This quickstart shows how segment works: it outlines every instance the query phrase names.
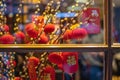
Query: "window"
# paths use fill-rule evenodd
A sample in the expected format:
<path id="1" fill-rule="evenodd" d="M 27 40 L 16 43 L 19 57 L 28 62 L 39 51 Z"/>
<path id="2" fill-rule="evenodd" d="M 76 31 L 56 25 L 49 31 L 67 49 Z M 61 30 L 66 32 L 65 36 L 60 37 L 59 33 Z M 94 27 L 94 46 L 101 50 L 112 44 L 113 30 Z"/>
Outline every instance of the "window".
<path id="1" fill-rule="evenodd" d="M 102 53 L 105 54 L 104 60 L 102 59 L 104 61 L 104 71 L 103 78 L 106 80 L 111 80 L 112 78 L 112 59 L 111 61 L 112 55 L 112 51 L 116 50 L 120 46 L 112 45 L 111 30 L 111 25 L 112 27 L 111 20 L 111 6 L 112 2 L 107 0 L 102 0 L 98 1 L 94 0 L 83 0 L 85 1 L 79 0 L 61 0 L 63 1 L 55 0 L 15 0 L 17 1 L 9 0 L 4 0 L 0 2 L 5 5 L 0 7 L 1 13 L 0 23 L 1 23 L 3 30 L 1 30 L 0 47 L 1 54 L 6 54 L 10 53 L 10 56 L 15 53 L 19 56 L 19 53 L 24 53 L 21 55 L 23 55 L 30 52 L 31 56 L 33 51 L 34 52 L 39 53 L 39 56 L 40 55 L 45 52 L 75 52 L 80 52 L 84 54 L 84 52 L 91 52 L 91 54 L 96 52 L 96 54 L 100 52 L 104 52 Z M 10 34 L 8 36 L 8 28 L 5 24 L 5 23 L 9 25 Z M 36 26 L 37 26 L 41 27 L 40 31 Z M 24 33 L 26 34 L 22 36 L 22 33 L 20 33 L 20 31 Z M 38 16 L 38 15 L 42 15 L 43 16 Z M 40 21 L 40 24 L 37 23 Z M 72 30 L 72 34 L 71 36 L 71 32 Z M 37 37 L 41 37 L 40 39 Z M 28 28 L 25 27 L 28 26 Z M 7 27 L 7 29 L 4 28 Z M 42 34 L 45 33 L 47 34 Z M 19 37 L 20 34 L 21 36 Z M 48 24 L 48 28 L 47 27 Z"/>

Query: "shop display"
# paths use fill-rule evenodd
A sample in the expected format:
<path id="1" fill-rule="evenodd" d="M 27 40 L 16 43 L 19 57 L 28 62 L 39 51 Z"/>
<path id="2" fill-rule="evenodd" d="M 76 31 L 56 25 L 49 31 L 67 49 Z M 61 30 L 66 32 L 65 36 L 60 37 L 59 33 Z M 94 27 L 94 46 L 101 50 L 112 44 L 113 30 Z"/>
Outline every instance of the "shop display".
<path id="1" fill-rule="evenodd" d="M 90 8 L 93 4 L 94 0 L 88 0 L 90 1 L 85 0 L 85 2 L 80 3 L 80 0 L 78 1 L 76 0 L 72 7 L 72 9 L 68 11 L 62 11 L 61 9 L 61 5 L 62 1 L 59 1 L 55 2 L 52 0 L 49 1 L 46 6 L 44 11 L 40 15 L 39 12 L 42 8 L 38 5 L 42 3 L 38 0 L 38 4 L 36 5 L 37 11 L 36 9 L 30 17 L 30 21 L 26 23 L 21 28 L 20 24 L 22 24 L 22 16 L 24 16 L 22 10 L 24 3 L 25 5 L 24 0 L 22 0 L 17 9 L 18 11 L 19 12 L 15 14 L 15 20 L 12 27 L 6 24 L 7 19 L 5 13 L 1 13 L 3 12 L 7 9 L 6 6 L 6 0 L 2 0 L 4 1 L 0 1 L 0 5 L 4 5 L 0 9 L 0 44 L 5 44 L 3 45 L 10 44 L 38 44 L 42 44 L 46 45 L 53 44 L 77 44 L 77 43 L 82 41 L 89 34 L 98 34 L 100 31 L 100 15 L 99 8 Z M 0 67 L 1 71 L 0 72 L 0 80 L 4 78 L 4 77 L 9 80 L 55 80 L 55 74 L 56 68 L 60 70 L 62 71 L 60 72 L 66 73 L 71 76 L 78 71 L 78 53 L 76 52 L 71 52 L 67 51 L 69 52 L 44 52 L 39 54 L 41 55 L 37 56 L 33 56 L 39 53 L 33 52 L 29 52 L 28 55 L 23 56 L 25 57 L 24 63 L 22 67 L 23 71 L 18 70 L 18 74 L 14 74 L 16 73 L 16 67 L 18 64 L 15 60 L 15 56 L 18 54 L 14 52 L 7 52 L 9 53 L 1 52 L 0 55 L 0 60 L 1 58 Z M 80 6 L 80 10 L 76 11 L 75 12 L 74 8 Z M 12 28 L 13 32 L 11 30 Z"/>

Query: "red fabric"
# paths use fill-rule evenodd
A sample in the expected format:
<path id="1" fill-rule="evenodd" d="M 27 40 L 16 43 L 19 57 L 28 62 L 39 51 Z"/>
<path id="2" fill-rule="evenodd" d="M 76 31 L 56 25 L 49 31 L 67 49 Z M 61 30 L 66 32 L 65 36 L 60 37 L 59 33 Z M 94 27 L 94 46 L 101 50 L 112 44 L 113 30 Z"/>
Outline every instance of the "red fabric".
<path id="1" fill-rule="evenodd" d="M 48 56 L 48 60 L 52 63 L 59 65 L 62 64 L 63 61 L 62 56 L 59 55 L 61 54 L 54 52 L 50 53 Z"/>
<path id="2" fill-rule="evenodd" d="M 53 24 L 47 24 L 44 29 L 44 31 L 46 34 L 51 33 L 55 30 L 55 25 Z"/>
<path id="3" fill-rule="evenodd" d="M 6 34 L 0 37 L 0 43 L 5 44 L 13 44 L 15 40 L 15 39 L 12 35 L 8 34 Z"/>

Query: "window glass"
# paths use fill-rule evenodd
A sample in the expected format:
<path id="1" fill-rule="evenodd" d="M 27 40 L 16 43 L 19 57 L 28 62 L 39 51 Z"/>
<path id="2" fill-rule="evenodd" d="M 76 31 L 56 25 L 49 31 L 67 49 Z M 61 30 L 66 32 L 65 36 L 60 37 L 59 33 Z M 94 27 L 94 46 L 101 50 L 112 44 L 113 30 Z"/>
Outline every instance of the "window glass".
<path id="1" fill-rule="evenodd" d="M 48 80 L 46 79 L 53 80 L 90 80 L 103 80 L 104 72 L 103 73 L 104 65 L 104 53 L 102 52 L 71 52 L 67 51 L 69 52 L 30 52 L 26 53 L 10 52 L 0 52 L 0 79 L 3 80 L 9 80 L 7 79 L 14 80 L 32 80 L 36 79 L 41 80 Z"/>
<path id="2" fill-rule="evenodd" d="M 98 1 L 94 0 L 14 0 L 2 0 L 4 1 L 0 1 L 1 5 L 0 10 L 0 43 L 3 44 L 75 44 L 79 43 L 88 44 L 92 43 L 97 44 L 103 44 L 104 42 L 104 17 L 103 18 L 104 14 L 103 0 Z"/>
<path id="3" fill-rule="evenodd" d="M 120 10 L 120 2 L 117 0 L 113 0 L 113 10 L 112 15 L 113 13 L 112 17 L 113 21 L 112 29 L 113 27 L 112 31 L 113 35 L 113 42 L 115 43 L 119 43 L 120 41 L 120 27 L 119 29 L 120 25 L 119 26 L 120 18 L 119 20 L 120 16 L 119 17 Z"/>
<path id="4" fill-rule="evenodd" d="M 120 78 L 120 52 L 114 52 L 113 57 L 112 67 L 113 73 L 112 80 L 119 80 Z"/>

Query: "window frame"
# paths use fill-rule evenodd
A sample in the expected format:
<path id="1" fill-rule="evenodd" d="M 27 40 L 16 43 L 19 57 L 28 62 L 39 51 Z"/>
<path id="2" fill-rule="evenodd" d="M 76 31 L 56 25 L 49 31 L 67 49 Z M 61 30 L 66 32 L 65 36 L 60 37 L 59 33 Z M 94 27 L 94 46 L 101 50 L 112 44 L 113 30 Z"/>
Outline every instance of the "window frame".
<path id="1" fill-rule="evenodd" d="M 104 28 L 105 32 L 104 30 L 105 33 L 104 38 L 104 44 L 56 44 L 58 45 L 54 44 L 48 44 L 50 45 L 42 44 L 44 45 L 40 44 L 26 44 L 28 45 L 24 44 L 4 44 L 6 45 L 0 44 L 0 51 L 5 52 L 24 52 L 39 51 L 76 51 L 87 52 L 98 51 L 96 52 L 101 51 L 105 52 L 105 56 L 104 61 L 105 61 L 104 66 L 105 66 L 104 71 L 104 80 L 112 80 L 112 56 L 113 58 L 112 54 L 114 50 L 117 51 L 120 49 L 120 46 L 118 45 L 112 45 L 112 17 L 111 19 L 112 13 L 112 0 L 104 0 L 104 14 L 107 14 L 103 17 L 105 17 Z"/>

